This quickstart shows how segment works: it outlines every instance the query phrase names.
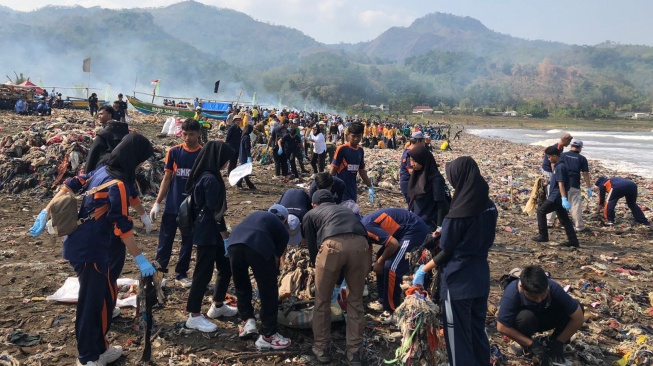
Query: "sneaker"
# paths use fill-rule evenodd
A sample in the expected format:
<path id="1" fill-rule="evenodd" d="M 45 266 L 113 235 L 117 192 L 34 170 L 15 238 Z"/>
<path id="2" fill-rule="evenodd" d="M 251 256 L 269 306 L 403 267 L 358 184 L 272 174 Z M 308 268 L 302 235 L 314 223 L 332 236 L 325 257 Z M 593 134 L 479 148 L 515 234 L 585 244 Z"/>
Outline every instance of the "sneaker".
<path id="1" fill-rule="evenodd" d="M 367 284 L 364 285 L 363 293 L 363 297 L 365 297 L 369 296 L 369 292 Z"/>
<path id="2" fill-rule="evenodd" d="M 562 247 L 573 247 L 578 248 L 579 246 L 579 242 L 577 241 L 567 241 L 559 244 Z"/>
<path id="3" fill-rule="evenodd" d="M 388 325 L 393 324 L 394 322 L 394 314 L 387 311 L 384 311 L 380 317 L 381 324 L 382 323 Z"/>
<path id="4" fill-rule="evenodd" d="M 256 322 L 254 318 L 251 318 L 246 321 L 242 322 L 239 326 L 239 337 L 242 338 L 249 336 L 249 335 L 258 333 L 257 327 L 256 326 Z"/>
<path id="5" fill-rule="evenodd" d="M 236 316 L 238 312 L 237 308 L 223 303 L 223 306 L 217 307 L 213 303 L 207 313 L 207 316 L 214 319 L 224 316 L 225 317 L 231 317 Z"/>
<path id="6" fill-rule="evenodd" d="M 351 358 L 347 357 L 347 361 L 349 366 L 361 366 L 362 364 L 361 351 L 359 350 L 353 354 Z"/>
<path id="7" fill-rule="evenodd" d="M 119 307 L 115 307 L 113 310 L 112 314 L 112 318 L 115 318 L 121 315 L 121 309 Z"/>
<path id="8" fill-rule="evenodd" d="M 521 345 L 516 342 L 512 341 L 514 342 L 511 342 L 509 349 L 512 354 L 515 355 L 520 356 L 524 355 L 524 349 Z"/>
<path id="9" fill-rule="evenodd" d="M 329 346 L 325 347 L 325 348 L 320 350 L 316 348 L 312 346 L 312 351 L 315 356 L 320 363 L 326 364 L 331 362 L 331 350 Z"/>
<path id="10" fill-rule="evenodd" d="M 368 308 L 375 311 L 382 311 L 383 309 L 383 305 L 377 300 L 378 301 L 371 302 L 368 304 Z"/>
<path id="11" fill-rule="evenodd" d="M 614 222 L 612 221 L 609 221 L 605 222 L 605 225 L 609 226 L 613 226 L 614 224 Z"/>
<path id="12" fill-rule="evenodd" d="M 576 230 L 577 233 L 591 233 L 591 229 L 590 229 L 586 227 L 580 230 Z"/>
<path id="13" fill-rule="evenodd" d="M 106 363 L 100 363 L 98 359 L 98 361 L 90 361 L 85 364 L 82 364 L 80 360 L 78 358 L 77 361 L 76 365 L 79 366 L 106 366 Z"/>
<path id="14" fill-rule="evenodd" d="M 545 238 L 538 235 L 538 236 L 533 237 L 532 240 L 536 242 L 547 242 L 550 240 L 547 238 Z"/>
<path id="15" fill-rule="evenodd" d="M 192 314 L 189 314 L 189 317 L 185 324 L 187 328 L 194 329 L 198 330 L 202 332 L 214 332 L 219 328 L 215 324 L 211 322 L 202 315 L 196 316 L 198 317 L 193 317 Z"/>
<path id="16" fill-rule="evenodd" d="M 192 281 L 191 279 L 187 277 L 183 277 L 176 280 L 176 281 L 178 285 L 184 288 L 190 288 L 192 285 Z"/>
<path id="17" fill-rule="evenodd" d="M 108 364 L 113 362 L 117 360 L 122 356 L 123 352 L 123 348 L 120 346 L 109 346 L 106 351 L 99 356 L 99 360 L 97 360 L 101 363 Z"/>
<path id="18" fill-rule="evenodd" d="M 262 350 L 266 350 L 270 349 L 279 350 L 287 348 L 291 345 L 291 340 L 282 336 L 278 333 L 276 333 L 269 337 L 262 336 L 261 334 L 255 343 L 256 348 L 260 351 Z"/>

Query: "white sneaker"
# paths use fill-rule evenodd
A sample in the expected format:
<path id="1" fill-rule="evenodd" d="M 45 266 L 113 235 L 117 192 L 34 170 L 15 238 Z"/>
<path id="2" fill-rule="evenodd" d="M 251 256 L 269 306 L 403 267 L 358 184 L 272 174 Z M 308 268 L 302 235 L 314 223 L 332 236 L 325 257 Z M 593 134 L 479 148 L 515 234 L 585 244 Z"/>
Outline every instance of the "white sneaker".
<path id="1" fill-rule="evenodd" d="M 229 305 L 223 302 L 223 306 L 218 308 L 213 303 L 207 313 L 207 316 L 214 319 L 224 316 L 225 317 L 231 317 L 236 316 L 238 312 L 237 308 Z"/>
<path id="2" fill-rule="evenodd" d="M 85 364 L 83 364 L 77 358 L 77 366 L 106 366 L 106 363 L 100 363 L 98 359 L 98 361 L 90 361 Z"/>
<path id="3" fill-rule="evenodd" d="M 196 316 L 198 317 L 193 317 L 192 314 L 189 314 L 189 318 L 186 322 L 186 327 L 191 329 L 195 329 L 204 332 L 214 332 L 219 328 L 215 324 L 211 322 L 202 315 Z"/>
<path id="4" fill-rule="evenodd" d="M 123 348 L 120 346 L 109 346 L 105 352 L 101 354 L 98 361 L 101 363 L 108 364 L 113 362 L 117 360 L 122 356 L 123 352 Z"/>
<path id="5" fill-rule="evenodd" d="M 121 315 L 121 309 L 119 307 L 115 307 L 113 310 L 112 314 L 112 318 L 115 318 Z"/>
<path id="6" fill-rule="evenodd" d="M 387 311 L 385 311 L 380 317 L 381 324 L 382 323 L 387 325 L 391 324 L 394 324 L 394 314 L 391 313 Z"/>
<path id="7" fill-rule="evenodd" d="M 239 326 L 239 337 L 243 338 L 249 336 L 249 335 L 258 333 L 257 327 L 256 326 L 256 322 L 254 318 L 251 318 L 246 321 L 242 322 Z"/>
<path id="8" fill-rule="evenodd" d="M 177 284 L 182 287 L 185 288 L 190 288 L 192 285 L 192 281 L 190 278 L 186 277 L 176 280 Z"/>
<path id="9" fill-rule="evenodd" d="M 367 297 L 369 294 L 369 292 L 367 284 L 365 284 L 364 287 L 362 296 L 365 297 Z"/>
<path id="10" fill-rule="evenodd" d="M 262 336 L 261 334 L 255 343 L 256 348 L 260 351 L 265 350 L 271 349 L 278 350 L 288 348 L 291 344 L 291 340 L 288 338 L 286 338 L 275 332 L 270 338 Z"/>

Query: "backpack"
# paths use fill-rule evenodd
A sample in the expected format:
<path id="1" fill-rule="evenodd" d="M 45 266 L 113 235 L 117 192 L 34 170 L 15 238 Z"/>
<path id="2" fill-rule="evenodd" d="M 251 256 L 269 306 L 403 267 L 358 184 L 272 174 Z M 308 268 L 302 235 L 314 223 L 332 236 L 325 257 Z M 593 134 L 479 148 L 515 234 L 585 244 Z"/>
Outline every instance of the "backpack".
<path id="1" fill-rule="evenodd" d="M 196 216 L 194 211 L 193 204 L 192 194 L 189 194 L 182 202 L 180 205 L 179 210 L 176 220 L 179 230 L 182 235 L 192 235 L 194 229 Z"/>
<path id="2" fill-rule="evenodd" d="M 54 198 L 50 204 L 48 212 L 50 218 L 52 222 L 52 226 L 57 236 L 66 236 L 71 234 L 76 230 L 78 226 L 87 221 L 93 219 L 106 213 L 110 209 L 109 204 L 105 204 L 85 218 L 78 218 L 79 214 L 79 201 L 88 195 L 92 195 L 100 191 L 120 182 L 120 180 L 114 179 L 110 181 L 89 190 L 77 196 L 73 192 L 67 191 L 64 194 Z"/>

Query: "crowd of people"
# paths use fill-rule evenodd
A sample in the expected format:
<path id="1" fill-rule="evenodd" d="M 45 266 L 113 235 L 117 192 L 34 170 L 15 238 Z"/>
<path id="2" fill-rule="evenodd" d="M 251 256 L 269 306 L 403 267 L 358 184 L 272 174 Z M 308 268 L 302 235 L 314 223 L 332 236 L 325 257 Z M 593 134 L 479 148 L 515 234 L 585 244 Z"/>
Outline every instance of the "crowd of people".
<path id="1" fill-rule="evenodd" d="M 491 352 L 485 328 L 490 282 L 488 251 L 494 242 L 498 213 L 490 197 L 489 187 L 475 160 L 464 155 L 445 164 L 443 175 L 425 134 L 426 127 L 368 123 L 355 117 L 251 109 L 231 112 L 224 123 L 225 140 L 200 143 L 201 124 L 191 117 L 182 123 L 181 143 L 168 149 L 165 159 L 165 172 L 158 194 L 148 215 L 140 201 L 135 181 L 135 169 L 154 154 L 150 141 L 141 135 L 129 132 L 121 107 L 121 94 L 117 105 L 98 107 L 97 118 L 103 127 L 94 140 L 83 174 L 67 180 L 55 197 L 102 188 L 82 200 L 78 228 L 64 239 L 63 255 L 79 276 L 80 289 L 75 328 L 80 365 L 103 365 L 115 361 L 123 352 L 120 346 L 109 346 L 106 337 L 116 305 L 116 283 L 129 251 L 144 278 L 156 271 L 135 243 L 129 207 L 134 209 L 148 233 L 159 220 L 159 237 L 155 260 L 164 271 L 168 269 L 183 203 L 187 201 L 194 218 L 193 231 L 182 233 L 174 274 L 177 283 L 188 290 L 185 327 L 203 332 L 215 332 L 219 327 L 209 319 L 238 316 L 240 320 L 238 335 L 241 339 L 257 335 L 256 349 L 286 349 L 293 341 L 281 334 L 277 321 L 279 294 L 276 277 L 288 246 L 306 246 L 315 274 L 315 303 L 312 323 L 314 356 L 323 364 L 332 361 L 330 299 L 343 280 L 347 283 L 346 358 L 350 366 L 364 363 L 363 334 L 366 319 L 363 301 L 369 271 L 375 272 L 378 297 L 369 307 L 382 312 L 382 321 L 391 325 L 395 320 L 394 313 L 403 301 L 402 277 L 412 274 L 407 254 L 429 241 L 439 240 L 433 259 L 413 272 L 413 285 L 423 286 L 434 270 L 438 272 L 442 317 L 448 359 L 450 365 L 487 365 Z M 538 266 L 528 266 L 505 289 L 498 316 L 497 330 L 513 341 L 516 352 L 535 356 L 544 361 L 564 359 L 563 346 L 583 324 L 582 307 Z M 569 239 L 563 246 L 579 247 L 576 231 L 585 232 L 581 216 L 580 181 L 584 181 L 592 197 L 587 160 L 580 154 L 584 144 L 565 133 L 559 143 L 545 149 L 541 171 L 548 184 L 546 201 L 538 208 L 538 242 L 548 241 L 547 214 L 555 212 Z M 274 159 L 276 176 L 298 178 L 309 152 L 313 177 L 309 190 L 290 188 L 267 211 L 253 211 L 229 230 L 224 215 L 229 211 L 227 189 L 221 173 L 252 162 L 251 149 L 256 142 L 267 144 Z M 400 163 L 400 189 L 405 199 L 405 207 L 382 208 L 363 216 L 358 205 L 358 178 L 365 184 L 371 204 L 377 199 L 375 188 L 366 173 L 366 146 L 404 149 Z M 596 183 L 607 226 L 613 222 L 616 201 L 624 196 L 637 222 L 650 225 L 636 203 L 637 187 L 627 179 L 599 177 Z M 51 203 L 38 216 L 30 231 L 35 237 L 44 231 Z M 203 297 L 215 270 L 217 274 L 210 307 L 202 311 Z M 239 302 L 234 308 L 224 300 L 232 282 Z M 259 329 L 252 299 L 260 298 Z M 193 246 L 197 253 L 192 279 L 189 273 Z M 257 189 L 247 176 L 236 186 Z M 547 338 L 534 338 L 534 334 L 554 330 Z M 329 143 L 335 145 L 327 166 L 326 162 Z M 256 296 L 251 285 L 250 270 L 257 286 Z"/>

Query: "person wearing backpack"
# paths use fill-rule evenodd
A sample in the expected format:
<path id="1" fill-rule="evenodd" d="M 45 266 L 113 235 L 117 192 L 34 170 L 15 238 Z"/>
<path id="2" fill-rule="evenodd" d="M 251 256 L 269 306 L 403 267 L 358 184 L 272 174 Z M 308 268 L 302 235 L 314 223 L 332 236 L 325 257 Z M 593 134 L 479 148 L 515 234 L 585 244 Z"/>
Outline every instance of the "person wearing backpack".
<path id="1" fill-rule="evenodd" d="M 122 346 L 109 346 L 106 339 L 117 289 L 110 280 L 109 265 L 111 238 L 111 232 L 119 236 L 136 263 L 143 277 L 154 275 L 155 270 L 138 247 L 133 235 L 133 224 L 128 214 L 130 189 L 135 183 L 135 172 L 137 167 L 154 154 L 150 140 L 139 134 L 129 134 L 112 152 L 105 165 L 95 171 L 68 179 L 52 201 L 70 192 L 79 193 L 96 188 L 114 180 L 119 180 L 95 193 L 84 197 L 78 216 L 79 226 L 65 237 L 63 244 L 63 258 L 69 261 L 79 278 L 79 290 L 76 313 L 75 333 L 79 355 L 77 364 L 90 366 L 105 365 L 119 359 L 122 354 Z M 96 216 L 92 213 L 107 209 L 105 213 Z"/>
<path id="2" fill-rule="evenodd" d="M 161 220 L 156 258 L 157 262 L 165 269 L 168 267 L 175 237 L 178 227 L 176 222 L 180 205 L 185 198 L 186 184 L 193 165 L 201 151 L 202 147 L 199 143 L 200 123 L 192 118 L 188 118 L 182 124 L 182 144 L 171 147 L 168 151 L 165 159 L 164 176 L 155 202 L 150 212 L 152 222 L 159 218 L 160 206 L 165 197 L 165 205 L 163 213 L 160 217 Z M 190 264 L 193 244 L 191 236 L 182 234 L 179 256 L 175 269 L 175 278 L 178 284 L 185 288 L 190 288 L 192 283 L 187 274 Z"/>
<path id="3" fill-rule="evenodd" d="M 229 260 L 225 255 L 225 249 L 229 236 L 224 218 L 224 214 L 227 208 L 226 187 L 219 170 L 225 169 L 236 152 L 228 144 L 218 141 L 210 141 L 205 144 L 194 163 L 185 186 L 186 193 L 192 195 L 192 213 L 194 217 L 192 241 L 197 247 L 196 252 L 196 263 L 186 309 L 190 313 L 186 323 L 186 327 L 204 332 L 213 332 L 217 330 L 217 326 L 206 318 L 200 313 L 204 295 L 213 273 L 213 268 L 217 268 L 218 274 L 213 293 L 213 302 L 206 316 L 216 318 L 223 316 L 231 317 L 237 315 L 237 309 L 224 303 L 227 291 L 232 274 Z"/>

